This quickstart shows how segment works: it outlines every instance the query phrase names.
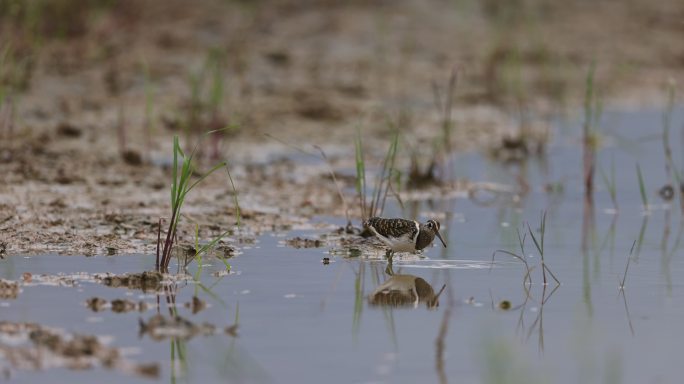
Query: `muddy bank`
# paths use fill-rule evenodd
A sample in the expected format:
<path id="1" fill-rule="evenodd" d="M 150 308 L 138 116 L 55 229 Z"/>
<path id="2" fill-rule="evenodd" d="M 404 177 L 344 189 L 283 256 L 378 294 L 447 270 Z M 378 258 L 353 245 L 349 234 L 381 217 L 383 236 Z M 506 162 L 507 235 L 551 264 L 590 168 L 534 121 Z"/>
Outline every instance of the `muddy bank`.
<path id="1" fill-rule="evenodd" d="M 361 130 L 371 172 L 380 163 L 395 128 L 400 132 L 399 171 L 409 175 L 416 168 L 444 175 L 449 170 L 433 168 L 434 160 L 470 151 L 493 152 L 498 159 L 541 152 L 548 137 L 548 116 L 580 106 L 589 63 L 596 62 L 597 91 L 606 102 L 625 102 L 632 105 L 660 102 L 663 84 L 671 78 L 683 84 L 684 53 L 680 52 L 684 7 L 677 1 L 591 4 L 537 1 L 497 2 L 360 3 L 264 1 L 247 4 L 206 0 L 195 2 L 121 1 L 106 7 L 85 6 L 78 12 L 66 12 L 63 19 L 49 17 L 55 9 L 45 7 L 41 29 L 28 26 L 20 14 L 2 13 L 1 39 L 12 44 L 0 46 L 4 65 L 0 71 L 0 170 L 5 182 L 0 185 L 0 253 L 126 254 L 155 251 L 159 217 L 170 217 L 169 196 L 172 135 L 180 135 L 186 150 L 201 142 L 200 174 L 220 159 L 226 159 L 235 182 L 242 216 L 239 229 L 232 185 L 224 173 L 215 175 L 189 196 L 179 234 L 180 243 L 191 244 L 196 222 L 204 239 L 233 228 L 224 246 L 235 250 L 262 231 L 311 227 L 309 219 L 316 215 L 359 217 L 353 191 L 355 128 Z M 438 192 L 447 195 L 468 194 L 470 180 L 451 181 Z M 329 173 L 332 167 L 346 196 L 347 210 Z M 228 128 L 200 142 L 201 132 Z M 328 157 L 326 161 L 313 145 L 321 146 Z M 409 196 L 421 195 L 404 189 Z"/>

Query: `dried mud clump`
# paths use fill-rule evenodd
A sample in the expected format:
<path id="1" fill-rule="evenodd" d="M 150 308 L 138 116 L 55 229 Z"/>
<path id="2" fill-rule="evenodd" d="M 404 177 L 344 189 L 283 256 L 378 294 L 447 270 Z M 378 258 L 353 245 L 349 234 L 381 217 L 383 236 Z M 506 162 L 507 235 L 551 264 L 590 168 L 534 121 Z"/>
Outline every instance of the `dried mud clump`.
<path id="1" fill-rule="evenodd" d="M 323 241 L 318 239 L 312 239 L 297 237 L 284 241 L 286 246 L 298 249 L 303 248 L 319 248 L 325 245 Z"/>
<path id="2" fill-rule="evenodd" d="M 19 283 L 11 280 L 0 279 L 0 299 L 16 299 L 20 291 Z"/>
<path id="3" fill-rule="evenodd" d="M 160 289 L 162 285 L 163 277 L 161 273 L 153 271 L 147 271 L 140 273 L 134 273 L 119 275 L 106 276 L 102 278 L 102 283 L 107 286 L 114 287 L 124 287 L 130 289 L 139 289 L 145 291 L 155 291 Z"/>
<path id="4" fill-rule="evenodd" d="M 71 334 L 58 330 L 49 328 L 33 323 L 0 322 L 0 353 L 12 368 L 26 370 L 40 370 L 48 368 L 66 368 L 76 370 L 90 369 L 100 367 L 111 369 L 117 369 L 128 373 L 155 378 L 159 376 L 159 364 L 137 364 L 124 359 L 118 349 L 106 346 L 95 336 L 91 335 Z"/>

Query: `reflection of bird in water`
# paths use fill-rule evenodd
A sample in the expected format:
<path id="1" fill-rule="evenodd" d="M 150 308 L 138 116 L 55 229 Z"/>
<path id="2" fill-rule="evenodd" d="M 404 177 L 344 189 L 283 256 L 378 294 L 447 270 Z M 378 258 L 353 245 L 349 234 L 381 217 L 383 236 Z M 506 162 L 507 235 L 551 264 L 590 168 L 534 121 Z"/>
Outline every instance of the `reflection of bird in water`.
<path id="1" fill-rule="evenodd" d="M 370 229 L 373 234 L 389 247 L 387 255 L 391 263 L 391 258 L 394 252 L 415 252 L 423 249 L 430 245 L 437 236 L 446 249 L 446 244 L 439 233 L 440 225 L 438 221 L 430 219 L 426 223 L 422 224 L 416 221 L 397 218 L 389 219 L 374 217 L 364 222 L 364 226 Z"/>
<path id="2" fill-rule="evenodd" d="M 369 301 L 370 305 L 399 307 L 404 306 L 412 306 L 416 309 L 420 301 L 426 303 L 427 308 L 432 309 L 439 306 L 439 297 L 447 285 L 443 285 L 439 292 L 436 295 L 431 285 L 422 278 L 414 275 L 402 274 L 398 274 L 391 277 L 386 281 L 375 289 L 369 296 Z"/>

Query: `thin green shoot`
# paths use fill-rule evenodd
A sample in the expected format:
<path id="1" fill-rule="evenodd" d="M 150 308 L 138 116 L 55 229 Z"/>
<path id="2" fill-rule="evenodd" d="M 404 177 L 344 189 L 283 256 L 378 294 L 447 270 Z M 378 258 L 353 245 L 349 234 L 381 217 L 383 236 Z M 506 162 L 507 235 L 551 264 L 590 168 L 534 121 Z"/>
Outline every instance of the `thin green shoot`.
<path id="1" fill-rule="evenodd" d="M 560 281 L 556 277 L 545 262 L 544 247 L 544 243 L 546 223 L 546 214 L 545 210 L 542 214 L 540 222 L 540 236 L 539 241 L 528 223 L 527 225 L 528 231 L 540 255 L 541 259 L 543 280 L 543 284 L 548 285 L 546 273 L 548 272 L 555 281 L 557 285 L 560 285 Z"/>
<path id="2" fill-rule="evenodd" d="M 451 71 L 446 88 L 446 93 L 444 102 L 443 103 L 440 89 L 437 83 L 433 81 L 432 83 L 433 95 L 436 107 L 441 112 L 442 118 L 441 125 L 444 148 L 447 152 L 451 152 L 451 134 L 453 126 L 452 117 L 452 108 L 455 91 L 458 81 L 458 70 L 455 66 Z"/>
<path id="3" fill-rule="evenodd" d="M 589 68 L 586 77 L 585 84 L 585 89 L 584 108 L 585 116 L 583 128 L 585 140 L 590 136 L 591 132 L 591 124 L 595 121 L 594 112 L 594 79 L 596 63 L 592 62 Z"/>
<path id="4" fill-rule="evenodd" d="M 226 170 L 233 192 L 233 197 L 236 213 L 236 224 L 239 229 L 241 226 L 241 210 L 239 205 L 238 196 L 238 192 L 236 188 L 231 174 L 228 168 L 226 166 Z M 227 267 L 228 267 L 228 263 L 225 263 Z"/>
<path id="5" fill-rule="evenodd" d="M 636 171 L 638 179 L 641 198 L 644 209 L 644 210 L 648 211 L 649 208 L 647 194 L 645 184 L 641 170 L 640 166 L 637 162 L 636 167 Z"/>
<path id="6" fill-rule="evenodd" d="M 219 110 L 224 98 L 224 75 L 223 71 L 224 53 L 219 49 L 211 49 L 208 55 L 207 62 L 207 66 L 210 67 L 211 75 L 211 85 L 209 103 L 211 109 L 212 119 L 214 122 L 218 118 Z"/>
<path id="7" fill-rule="evenodd" d="M 345 213 L 345 216 L 347 220 L 347 227 L 351 227 L 351 222 L 349 212 L 349 208 L 346 200 L 342 192 L 342 188 L 339 183 L 337 179 L 336 175 L 328 158 L 322 148 L 316 145 L 312 145 L 318 151 L 325 162 L 334 184 L 337 190 L 338 195 L 342 202 Z"/>
<path id="8" fill-rule="evenodd" d="M 355 140 L 356 185 L 357 194 L 360 202 L 361 214 L 363 221 L 371 217 L 366 212 L 367 207 L 366 202 L 366 187 L 365 166 L 362 141 L 360 129 L 357 125 L 357 134 Z"/>
<path id="9" fill-rule="evenodd" d="M 507 250 L 497 250 L 493 252 L 491 261 L 490 266 L 490 273 L 494 263 L 494 258 L 498 253 L 502 253 L 513 257 L 522 262 L 525 268 L 525 274 L 523 277 L 523 286 L 527 295 L 529 296 L 529 288 L 532 284 L 531 272 L 532 270 L 524 256 L 525 254 L 525 246 L 526 234 L 522 234 L 518 228 L 517 233 L 520 250 L 520 254 L 515 253 Z"/>
<path id="10" fill-rule="evenodd" d="M 584 105 L 584 109 L 585 115 L 583 127 L 583 174 L 585 190 L 585 201 L 593 201 L 595 154 L 598 138 L 593 125 L 598 123 L 600 113 L 598 113 L 602 108 L 600 103 L 596 101 L 594 85 L 595 62 L 592 62 L 586 76 L 586 83 Z"/>
<path id="11" fill-rule="evenodd" d="M 197 271 L 195 277 L 195 281 L 199 281 L 199 277 L 201 276 L 201 272 L 203 267 L 202 264 L 202 254 L 198 251 L 199 249 L 199 224 L 195 222 L 195 240 L 194 249 L 195 253 L 193 257 L 195 259 L 197 259 L 198 265 Z M 186 261 L 186 266 L 190 263 Z"/>
<path id="12" fill-rule="evenodd" d="M 153 128 L 154 130 L 153 121 L 154 90 L 152 84 L 149 67 L 147 60 L 142 59 L 142 61 L 144 80 L 145 106 L 144 121 L 145 138 L 147 150 L 148 154 L 152 147 Z"/>
<path id="13" fill-rule="evenodd" d="M 617 189 L 616 185 L 615 166 L 614 159 L 611 159 L 611 170 L 610 176 L 605 172 L 603 168 L 599 166 L 599 171 L 606 188 L 608 191 L 614 208 L 617 212 L 619 209 L 617 201 L 617 195 L 616 193 Z"/>
<path id="14" fill-rule="evenodd" d="M 342 191 L 342 187 L 333 168 L 330 160 L 327 155 L 321 147 L 317 145 L 312 145 L 313 148 L 317 150 L 320 155 L 321 159 L 325 162 L 339 196 L 342 202 L 345 213 L 345 218 L 347 219 L 348 227 L 351 227 L 351 223 L 349 211 L 349 206 L 345 197 Z M 292 143 L 291 143 L 267 133 L 265 133 L 264 136 L 296 150 L 297 151 L 309 156 L 318 157 L 315 153 L 310 152 Z"/>
<path id="15" fill-rule="evenodd" d="M 201 263 L 201 255 L 206 253 L 213 249 L 220 240 L 229 234 L 232 230 L 227 230 L 222 233 L 214 238 L 208 243 L 199 248 L 199 243 L 196 243 L 195 251 L 196 249 L 195 255 L 191 258 L 185 261 L 185 267 L 187 267 L 193 260 L 197 258 L 198 262 Z M 224 259 L 220 259 L 224 264 L 228 272 L 231 268 L 230 265 Z"/>
<path id="16" fill-rule="evenodd" d="M 619 285 L 619 290 L 624 290 L 624 288 L 626 281 L 628 271 L 633 252 L 636 244 L 636 239 L 633 243 L 628 256 L 623 276 L 622 280 Z"/>
<path id="17" fill-rule="evenodd" d="M 399 132 L 395 127 L 391 141 L 383 161 L 380 171 L 375 180 L 372 193 L 372 199 L 369 206 L 367 203 L 366 196 L 367 189 L 365 172 L 366 168 L 360 130 L 357 130 L 357 136 L 355 141 L 356 179 L 356 189 L 361 206 L 361 215 L 364 222 L 371 217 L 381 215 L 385 206 L 387 195 L 391 192 L 401 201 L 393 187 L 392 182 L 396 177 L 395 163 L 399 145 Z"/>
<path id="18" fill-rule="evenodd" d="M 380 175 L 377 177 L 373 193 L 373 200 L 371 203 L 370 212 L 370 216 L 376 216 L 381 214 L 384 210 L 387 195 L 390 190 L 392 178 L 395 166 L 396 154 L 397 154 L 399 133 L 396 128 L 384 160 Z"/>

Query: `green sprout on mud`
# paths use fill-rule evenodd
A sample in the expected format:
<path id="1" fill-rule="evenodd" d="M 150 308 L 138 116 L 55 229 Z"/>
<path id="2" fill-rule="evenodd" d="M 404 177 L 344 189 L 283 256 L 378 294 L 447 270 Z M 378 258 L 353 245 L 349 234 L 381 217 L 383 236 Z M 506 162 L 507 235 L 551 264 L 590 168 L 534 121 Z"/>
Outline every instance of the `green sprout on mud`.
<path id="1" fill-rule="evenodd" d="M 645 184 L 641 170 L 640 166 L 637 162 L 636 167 L 636 171 L 639 184 L 639 188 L 642 202 L 644 210 L 648 210 L 649 208 L 646 189 Z"/>
<path id="2" fill-rule="evenodd" d="M 153 121 L 154 91 L 148 63 L 144 58 L 142 61 L 144 80 L 145 107 L 144 120 L 145 143 L 147 151 L 145 152 L 150 153 L 152 146 L 153 129 L 154 127 Z"/>
<path id="3" fill-rule="evenodd" d="M 357 134 L 355 140 L 355 155 L 356 177 L 356 191 L 359 197 L 361 209 L 362 220 L 364 221 L 370 217 L 366 212 L 367 205 L 366 204 L 366 188 L 365 165 L 361 135 L 359 126 L 357 128 Z"/>
<path id="4" fill-rule="evenodd" d="M 163 247 L 161 247 L 161 235 L 159 231 L 158 235 L 158 239 L 156 261 L 155 268 L 159 271 L 167 272 L 169 264 L 171 259 L 173 246 L 176 240 L 177 232 L 177 225 L 181 214 L 181 210 L 188 193 L 199 183 L 211 174 L 221 168 L 227 167 L 226 162 L 222 162 L 216 165 L 193 182 L 191 180 L 195 170 L 194 168 L 193 159 L 197 149 L 197 144 L 188 155 L 184 154 L 180 146 L 178 136 L 174 136 L 171 199 L 171 205 L 172 213 Z M 196 250 L 196 255 L 204 253 L 213 247 L 213 246 L 230 231 L 226 231 L 198 250 Z M 161 224 L 158 230 L 161 231 Z"/>
<path id="5" fill-rule="evenodd" d="M 584 108 L 585 116 L 583 126 L 583 173 L 585 189 L 585 198 L 588 202 L 593 200 L 594 174 L 596 151 L 598 144 L 598 134 L 596 130 L 599 122 L 602 111 L 602 103 L 596 96 L 594 81 L 595 63 L 592 63 L 587 73 L 584 103 Z"/>
<path id="6" fill-rule="evenodd" d="M 398 180 L 397 171 L 395 168 L 396 156 L 398 151 L 399 137 L 398 130 L 395 129 L 381 168 L 380 172 L 376 177 L 372 193 L 372 200 L 368 206 L 366 196 L 367 189 L 365 172 L 366 166 L 364 158 L 363 147 L 360 130 L 357 130 L 357 135 L 355 141 L 356 184 L 356 190 L 359 197 L 361 208 L 362 222 L 372 217 L 379 215 L 383 212 L 387 196 L 391 191 L 399 202 L 400 205 L 403 205 L 401 200 L 392 186 L 392 180 Z"/>
<path id="7" fill-rule="evenodd" d="M 441 125 L 444 148 L 447 152 L 451 152 L 451 135 L 453 126 L 452 115 L 452 108 L 455 91 L 458 80 L 458 72 L 457 68 L 452 68 L 446 88 L 445 100 L 442 101 L 441 91 L 437 83 L 433 81 L 432 85 L 433 95 L 437 109 L 442 113 Z"/>

